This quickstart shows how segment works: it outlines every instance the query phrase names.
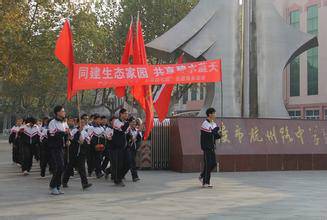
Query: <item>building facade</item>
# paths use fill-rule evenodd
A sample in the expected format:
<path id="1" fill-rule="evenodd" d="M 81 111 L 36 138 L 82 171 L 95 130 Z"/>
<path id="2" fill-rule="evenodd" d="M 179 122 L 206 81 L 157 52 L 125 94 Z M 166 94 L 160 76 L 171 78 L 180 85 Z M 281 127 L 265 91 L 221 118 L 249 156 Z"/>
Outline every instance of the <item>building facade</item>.
<path id="1" fill-rule="evenodd" d="M 327 80 L 327 28 L 326 24 L 327 20 L 327 0 L 276 0 L 275 3 L 278 10 L 285 20 L 287 22 L 296 29 L 318 36 L 319 45 L 320 46 L 309 50 L 293 60 L 286 68 L 285 70 L 283 86 L 284 90 L 284 102 L 291 118 L 304 119 L 323 119 L 327 120 L 327 88 L 325 84 Z"/>
<path id="2" fill-rule="evenodd" d="M 302 119 L 327 119 L 327 87 L 325 84 L 327 80 L 327 0 L 275 0 L 274 2 L 277 10 L 286 22 L 298 30 L 318 36 L 319 43 L 319 47 L 311 49 L 293 60 L 285 69 L 284 73 L 283 88 L 283 94 L 285 106 L 288 111 L 291 118 Z M 200 110 L 204 102 L 205 90 L 203 87 L 196 86 L 189 89 L 174 107 L 174 113 L 195 112 Z"/>

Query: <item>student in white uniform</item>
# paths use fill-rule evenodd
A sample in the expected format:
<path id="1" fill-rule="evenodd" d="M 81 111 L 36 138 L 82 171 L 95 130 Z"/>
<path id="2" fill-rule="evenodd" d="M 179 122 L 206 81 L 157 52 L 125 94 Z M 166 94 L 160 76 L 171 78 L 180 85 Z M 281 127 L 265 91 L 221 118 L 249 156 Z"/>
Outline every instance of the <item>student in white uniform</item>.
<path id="1" fill-rule="evenodd" d="M 216 118 L 216 112 L 214 108 L 210 108 L 206 110 L 207 119 L 202 123 L 201 128 L 201 148 L 203 152 L 204 156 L 204 165 L 202 173 L 200 175 L 199 179 L 202 183 L 203 188 L 211 188 L 213 187 L 211 183 L 210 184 L 210 179 L 212 170 L 216 167 L 217 163 L 216 164 L 215 144 L 216 140 L 220 138 L 221 137 L 221 133 L 219 132 L 219 128 L 214 121 Z"/>
<path id="2" fill-rule="evenodd" d="M 62 184 L 61 180 L 64 169 L 64 158 L 63 151 L 64 147 L 68 146 L 69 142 L 68 137 L 70 132 L 67 124 L 64 120 L 66 115 L 64 108 L 61 106 L 56 106 L 54 109 L 55 118 L 49 122 L 48 144 L 49 148 L 51 157 L 51 161 L 53 164 L 53 174 L 52 178 L 50 182 L 50 189 L 52 195 L 56 195 L 63 194 L 61 190 L 61 186 Z"/>
<path id="3" fill-rule="evenodd" d="M 25 120 L 26 124 L 21 127 L 18 133 L 18 136 L 20 145 L 22 152 L 22 171 L 24 175 L 28 175 L 32 167 L 33 161 L 33 154 L 36 150 L 37 146 L 39 143 L 39 135 L 40 133 L 39 128 L 36 124 L 36 119 L 32 117 L 30 117 Z"/>

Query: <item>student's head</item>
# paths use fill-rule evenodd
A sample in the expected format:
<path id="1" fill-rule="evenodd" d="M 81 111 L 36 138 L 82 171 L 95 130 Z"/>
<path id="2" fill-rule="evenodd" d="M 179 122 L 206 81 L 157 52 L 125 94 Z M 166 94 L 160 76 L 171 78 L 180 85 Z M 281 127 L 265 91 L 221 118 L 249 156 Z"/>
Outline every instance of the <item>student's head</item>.
<path id="1" fill-rule="evenodd" d="M 63 107 L 64 106 L 59 105 L 55 107 L 54 110 L 54 115 L 59 118 L 64 119 L 66 115 L 66 113 Z"/>
<path id="2" fill-rule="evenodd" d="M 35 123 L 39 126 L 42 126 L 42 119 L 37 119 L 37 123 Z"/>
<path id="3" fill-rule="evenodd" d="M 74 120 L 74 118 L 70 116 L 68 116 L 67 121 L 68 126 L 71 127 L 75 125 Z"/>
<path id="4" fill-rule="evenodd" d="M 94 114 L 93 117 L 93 122 L 98 125 L 102 124 L 101 123 L 101 116 L 97 114 Z"/>
<path id="5" fill-rule="evenodd" d="M 91 114 L 89 118 L 89 122 L 93 122 L 95 115 L 98 115 L 96 114 Z"/>
<path id="6" fill-rule="evenodd" d="M 89 120 L 89 116 L 87 114 L 83 114 L 81 117 L 81 119 L 85 120 L 87 123 Z"/>
<path id="7" fill-rule="evenodd" d="M 135 118 L 134 117 L 130 117 L 128 121 L 129 121 L 129 125 L 133 128 L 136 128 L 137 123 Z"/>
<path id="8" fill-rule="evenodd" d="M 37 120 L 33 117 L 29 117 L 27 118 L 26 119 L 26 124 L 29 124 L 31 126 L 35 125 L 37 122 Z"/>
<path id="9" fill-rule="evenodd" d="M 208 108 L 206 111 L 207 118 L 210 120 L 214 120 L 216 117 L 216 110 L 213 108 Z"/>
<path id="10" fill-rule="evenodd" d="M 136 124 L 137 126 L 141 126 L 142 124 L 143 123 L 141 118 L 137 118 L 136 120 Z"/>
<path id="11" fill-rule="evenodd" d="M 44 126 L 48 125 L 49 121 L 49 118 L 48 117 L 44 117 L 42 120 L 42 125 Z"/>
<path id="12" fill-rule="evenodd" d="M 108 120 L 106 116 L 101 116 L 101 125 L 103 125 L 103 126 L 108 124 Z"/>
<path id="13" fill-rule="evenodd" d="M 112 116 L 109 121 L 110 125 L 113 126 L 113 123 L 115 119 L 118 119 L 114 116 Z"/>
<path id="14" fill-rule="evenodd" d="M 76 123 L 77 121 L 77 123 L 82 129 L 87 123 L 87 121 L 81 118 L 81 120 L 77 118 Z"/>
<path id="15" fill-rule="evenodd" d="M 119 112 L 119 118 L 123 120 L 127 120 L 128 118 L 128 113 L 126 109 L 124 108 L 122 108 Z"/>
<path id="16" fill-rule="evenodd" d="M 23 119 L 21 118 L 17 118 L 16 121 L 16 126 L 21 126 L 23 123 Z"/>

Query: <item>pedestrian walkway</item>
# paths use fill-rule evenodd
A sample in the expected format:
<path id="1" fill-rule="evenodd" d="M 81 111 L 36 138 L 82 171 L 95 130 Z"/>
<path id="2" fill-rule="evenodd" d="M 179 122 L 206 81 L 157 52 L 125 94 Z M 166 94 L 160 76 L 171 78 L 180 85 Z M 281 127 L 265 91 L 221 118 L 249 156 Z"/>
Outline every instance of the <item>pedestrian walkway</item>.
<path id="1" fill-rule="evenodd" d="M 116 187 L 109 181 L 93 178 L 89 180 L 95 185 L 90 190 L 82 192 L 78 175 L 69 182 L 70 186 L 65 191 L 64 195 L 54 197 L 48 194 L 49 176 L 44 179 L 40 178 L 38 168 L 34 165 L 31 175 L 24 177 L 18 172 L 19 168 L 11 163 L 10 146 L 1 140 L 0 145 L 0 219 L 19 219 L 24 220 L 51 219 L 55 220 L 68 219 L 80 220 L 99 219 L 131 219 L 135 220 L 142 219 L 221 219 L 225 220 L 232 219 L 280 219 L 327 220 L 327 171 L 277 172 L 214 173 L 212 181 L 215 186 L 213 189 L 202 189 L 197 179 L 198 173 L 183 174 L 167 171 L 140 171 L 141 182 L 133 183 L 129 174 L 124 188 Z"/>

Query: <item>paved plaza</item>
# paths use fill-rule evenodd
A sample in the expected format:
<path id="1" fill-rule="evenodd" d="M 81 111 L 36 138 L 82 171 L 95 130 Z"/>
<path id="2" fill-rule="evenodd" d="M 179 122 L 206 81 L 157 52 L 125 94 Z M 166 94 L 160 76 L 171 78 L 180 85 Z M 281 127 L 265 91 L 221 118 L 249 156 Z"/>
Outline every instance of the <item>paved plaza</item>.
<path id="1" fill-rule="evenodd" d="M 116 187 L 108 180 L 91 178 L 94 187 L 87 191 L 82 191 L 79 179 L 76 175 L 69 183 L 69 188 L 65 190 L 65 194 L 60 196 L 52 196 L 48 194 L 49 176 L 42 180 L 39 175 L 39 169 L 35 162 L 31 175 L 24 177 L 18 172 L 19 168 L 11 163 L 10 146 L 4 141 L 0 141 L 0 219 L 19 219 L 23 220 L 50 219 L 56 220 L 63 219 L 85 220 L 90 219 L 225 219 L 308 219 L 327 220 L 327 171 L 275 172 L 214 173 L 212 181 L 215 186 L 213 189 L 202 189 L 197 179 L 198 173 L 177 173 L 169 171 L 140 171 L 142 182 L 132 183 L 130 176 L 127 176 L 126 187 L 122 188 Z"/>

